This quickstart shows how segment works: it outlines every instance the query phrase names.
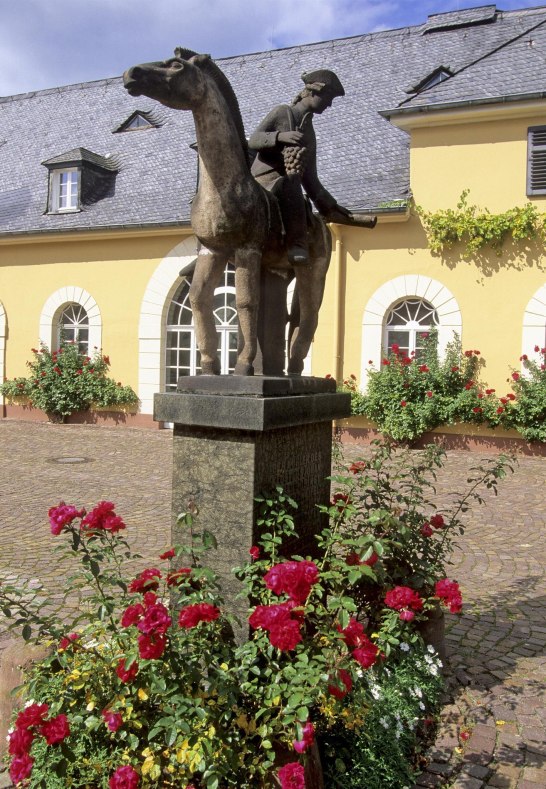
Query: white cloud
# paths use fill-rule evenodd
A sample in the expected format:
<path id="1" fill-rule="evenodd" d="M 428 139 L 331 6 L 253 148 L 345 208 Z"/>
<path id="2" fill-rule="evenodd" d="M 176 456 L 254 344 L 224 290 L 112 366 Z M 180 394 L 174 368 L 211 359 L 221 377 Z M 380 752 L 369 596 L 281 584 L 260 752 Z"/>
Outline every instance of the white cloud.
<path id="1" fill-rule="evenodd" d="M 0 0 L 0 96 L 119 75 L 132 63 L 166 58 L 177 44 L 219 57 L 342 37 L 424 22 L 428 14 L 451 10 L 460 6 L 479 5 L 485 0 L 462 3 L 457 0 L 419 0 L 409 3 L 399 0 L 237 0 L 17 0 Z M 504 0 L 503 8 L 532 6 L 537 0 Z"/>

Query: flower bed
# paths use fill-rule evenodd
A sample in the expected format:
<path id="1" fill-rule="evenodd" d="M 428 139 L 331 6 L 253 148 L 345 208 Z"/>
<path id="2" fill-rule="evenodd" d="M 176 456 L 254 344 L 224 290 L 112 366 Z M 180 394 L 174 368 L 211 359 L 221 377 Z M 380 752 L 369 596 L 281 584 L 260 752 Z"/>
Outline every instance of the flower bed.
<path id="1" fill-rule="evenodd" d="M 52 614 L 41 588 L 0 587 L 0 608 L 27 640 L 48 641 L 52 654 L 36 665 L 25 680 L 26 697 L 34 700 L 15 714 L 9 740 L 10 770 L 13 781 L 50 789 L 71 786 L 123 789 L 150 786 L 220 789 L 280 786 L 284 789 L 313 789 L 312 767 L 316 741 L 321 745 L 327 774 L 349 783 L 352 774 L 385 763 L 385 720 L 400 745 L 398 772 L 390 787 L 400 789 L 416 771 L 412 762 L 418 732 L 434 712 L 441 686 L 438 663 L 424 648 L 417 627 L 440 604 L 457 613 L 463 604 L 457 583 L 444 575 L 453 537 L 462 527 L 459 515 L 478 499 L 480 485 L 494 488 L 509 466 L 501 459 L 475 471 L 468 490 L 440 512 L 431 500 L 435 469 L 442 463 L 443 451 L 431 446 L 416 463 L 386 445 L 378 445 L 368 460 L 356 462 L 334 479 L 338 490 L 328 508 L 329 524 L 317 538 L 318 550 L 312 558 L 283 555 L 283 544 L 295 534 L 291 513 L 296 504 L 280 490 L 260 500 L 260 536 L 237 575 L 251 604 L 249 613 L 250 639 L 239 645 L 233 637 L 234 618 L 228 613 L 213 573 L 205 566 L 206 551 L 216 548 L 214 536 L 198 526 L 190 512 L 179 517 L 186 534 L 185 545 L 169 549 L 129 583 L 123 575 L 123 563 L 135 559 L 124 537 L 126 526 L 111 502 L 101 502 L 89 512 L 61 503 L 49 510 L 50 529 L 61 553 L 79 561 L 78 569 L 67 585 L 67 595 L 88 588 L 82 612 L 68 625 Z M 343 732 L 351 746 L 339 763 L 327 755 Z"/>
<path id="2" fill-rule="evenodd" d="M 123 385 L 106 376 L 111 362 L 109 358 L 97 350 L 92 358 L 80 352 L 74 343 L 63 343 L 57 351 L 50 351 L 43 343 L 39 349 L 32 349 L 33 359 L 27 363 L 31 373 L 28 378 L 22 377 L 6 381 L 0 385 L 0 393 L 12 402 L 30 406 L 39 409 L 45 413 L 51 421 L 62 422 L 71 414 L 88 410 L 92 406 L 96 408 L 106 408 L 132 406 L 138 403 L 138 397 L 131 387 Z"/>
<path id="3" fill-rule="evenodd" d="M 490 429 L 515 430 L 528 441 L 546 442 L 546 348 L 534 347 L 535 359 L 524 354 L 520 359 L 526 374 L 514 371 L 510 375 L 511 391 L 502 396 L 479 381 L 484 362 L 479 350 L 462 350 L 458 337 L 448 345 L 443 360 L 438 359 L 436 335 L 432 332 L 424 337 L 424 346 L 418 360 L 414 355 L 408 356 L 394 343 L 391 353 L 383 358 L 381 370 L 369 369 L 367 393 L 360 392 L 354 375 L 344 380 L 342 390 L 350 392 L 353 415 L 362 415 L 371 420 L 382 433 L 397 441 L 413 441 L 441 426 L 459 424 L 474 426 L 484 426 Z"/>

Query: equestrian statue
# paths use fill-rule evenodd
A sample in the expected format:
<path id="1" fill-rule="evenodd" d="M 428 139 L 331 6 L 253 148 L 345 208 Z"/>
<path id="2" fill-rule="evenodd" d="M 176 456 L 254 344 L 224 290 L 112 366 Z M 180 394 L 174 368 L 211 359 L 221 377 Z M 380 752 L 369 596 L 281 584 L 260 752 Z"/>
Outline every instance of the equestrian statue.
<path id="1" fill-rule="evenodd" d="M 261 355 L 261 373 L 268 375 L 284 374 L 286 324 L 289 319 L 288 375 L 300 375 L 316 329 L 331 253 L 331 235 L 325 221 L 374 228 L 377 218 L 354 214 L 339 205 L 319 181 L 316 163 L 316 140 L 311 117 L 323 111 L 345 92 L 335 73 L 325 69 L 302 75 L 305 86 L 290 106 L 282 105 L 271 111 L 250 138 L 250 147 L 256 154 L 252 165 L 238 101 L 228 79 L 210 57 L 177 47 L 174 57 L 162 62 L 146 63 L 134 66 L 124 73 L 124 84 L 131 96 L 145 95 L 169 107 L 193 112 L 199 159 L 199 182 L 191 210 L 191 226 L 201 245 L 189 294 L 203 374 L 220 374 L 213 306 L 215 289 L 220 283 L 227 262 L 232 262 L 235 269 L 235 286 L 239 328 L 238 355 L 234 375 L 252 375 L 258 349 Z M 296 284 L 290 315 L 286 311 L 286 284 L 295 276 Z M 313 201 L 320 217 L 311 210 L 309 199 Z"/>

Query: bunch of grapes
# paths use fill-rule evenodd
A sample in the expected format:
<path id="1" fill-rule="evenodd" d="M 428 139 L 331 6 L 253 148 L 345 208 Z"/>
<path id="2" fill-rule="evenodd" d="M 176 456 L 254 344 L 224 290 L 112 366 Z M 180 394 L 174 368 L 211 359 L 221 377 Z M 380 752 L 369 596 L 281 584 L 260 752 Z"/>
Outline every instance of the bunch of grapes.
<path id="1" fill-rule="evenodd" d="M 294 145 L 288 145 L 283 148 L 283 156 L 285 168 L 287 175 L 296 174 L 302 176 L 304 172 L 307 158 L 307 148 L 302 146 Z"/>

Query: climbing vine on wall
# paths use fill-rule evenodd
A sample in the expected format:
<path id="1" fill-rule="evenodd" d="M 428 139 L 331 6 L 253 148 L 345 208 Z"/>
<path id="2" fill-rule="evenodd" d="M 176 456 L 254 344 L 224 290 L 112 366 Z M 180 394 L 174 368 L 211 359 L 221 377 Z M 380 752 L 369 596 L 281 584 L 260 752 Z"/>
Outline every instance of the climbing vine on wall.
<path id="1" fill-rule="evenodd" d="M 503 245 L 508 238 L 516 241 L 546 238 L 546 214 L 541 214 L 531 202 L 522 207 L 516 207 L 499 214 L 494 214 L 484 209 L 468 203 L 469 190 L 463 190 L 455 209 L 443 209 L 433 212 L 426 211 L 420 206 L 416 207 L 429 241 L 430 248 L 433 253 L 442 254 L 458 242 L 462 242 L 464 246 L 463 258 L 467 259 L 480 250 L 488 246 L 492 247 L 498 255 L 502 254 Z"/>

